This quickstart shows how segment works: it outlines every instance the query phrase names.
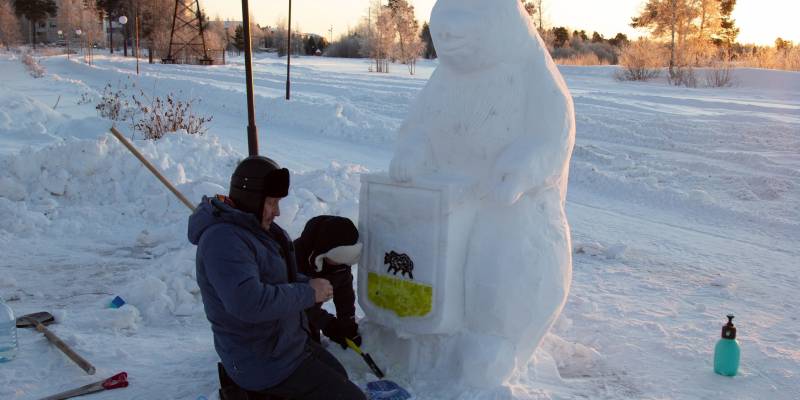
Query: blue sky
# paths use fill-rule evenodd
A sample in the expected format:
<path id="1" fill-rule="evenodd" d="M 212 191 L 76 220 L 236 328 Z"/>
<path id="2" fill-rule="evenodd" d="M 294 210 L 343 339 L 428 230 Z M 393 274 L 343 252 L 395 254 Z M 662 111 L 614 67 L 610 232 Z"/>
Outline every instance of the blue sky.
<path id="1" fill-rule="evenodd" d="M 645 0 L 543 0 L 547 26 L 564 26 L 598 32 L 611 37 L 618 31 L 635 37 L 638 33 L 628 26 L 630 19 L 644 4 Z M 738 0 L 735 16 L 741 29 L 740 42 L 773 43 L 778 36 L 800 43 L 800 25 L 796 21 L 796 16 L 800 14 L 800 0 Z M 302 31 L 328 35 L 332 25 L 334 38 L 346 32 L 348 28 L 356 25 L 361 18 L 367 15 L 369 0 L 293 0 L 293 21 Z M 287 16 L 288 0 L 250 0 L 250 8 L 256 21 L 262 25 L 274 25 L 278 20 Z M 224 19 L 241 20 L 241 2 L 237 0 L 200 0 L 201 6 L 207 9 L 211 17 L 218 16 Z M 435 0 L 411 0 L 417 11 L 418 18 L 422 21 L 427 21 Z"/>

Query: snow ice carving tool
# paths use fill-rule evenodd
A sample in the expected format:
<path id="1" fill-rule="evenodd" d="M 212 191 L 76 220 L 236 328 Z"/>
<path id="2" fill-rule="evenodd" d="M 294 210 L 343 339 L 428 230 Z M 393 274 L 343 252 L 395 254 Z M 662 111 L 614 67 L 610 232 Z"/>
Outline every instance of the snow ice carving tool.
<path id="1" fill-rule="evenodd" d="M 368 353 L 365 353 L 360 349 L 361 348 L 348 338 L 345 338 L 348 346 L 349 347 L 361 356 L 376 376 L 381 379 L 385 377 L 385 375 L 380 369 Z"/>
<path id="2" fill-rule="evenodd" d="M 57 394 L 40 399 L 43 400 L 62 400 L 93 393 L 108 390 L 127 387 L 129 384 L 127 380 L 127 372 L 122 372 L 107 379 L 93 383 Z"/>
<path id="3" fill-rule="evenodd" d="M 95 371 L 95 367 L 75 352 L 55 334 L 44 326 L 52 323 L 56 320 L 53 315 L 47 312 L 39 312 L 18 317 L 15 324 L 19 328 L 35 327 L 36 330 L 44 334 L 45 337 L 58 348 L 89 375 L 94 375 Z"/>
<path id="4" fill-rule="evenodd" d="M 345 338 L 346 342 L 350 348 L 361 356 L 370 368 L 380 380 L 372 382 L 368 382 L 365 390 L 368 400 L 405 400 L 413 398 L 409 392 L 404 389 L 396 383 L 392 381 L 383 379 L 385 375 L 380 369 L 369 354 L 363 352 L 359 346 L 349 339 Z"/>

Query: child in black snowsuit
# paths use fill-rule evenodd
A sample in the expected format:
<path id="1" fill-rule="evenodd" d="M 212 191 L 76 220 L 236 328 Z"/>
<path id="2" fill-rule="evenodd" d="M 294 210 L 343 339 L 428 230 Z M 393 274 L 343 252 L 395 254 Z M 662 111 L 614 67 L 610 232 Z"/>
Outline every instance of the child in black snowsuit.
<path id="1" fill-rule="evenodd" d="M 353 277 L 350 265 L 357 263 L 361 252 L 361 243 L 358 243 L 359 234 L 357 229 L 349 219 L 337 216 L 324 215 L 315 217 L 308 221 L 300 237 L 294 241 L 295 253 L 299 272 L 311 278 L 325 278 L 333 285 L 333 300 L 336 311 L 335 317 L 322 308 L 320 303 L 307 310 L 311 338 L 320 343 L 320 331 L 333 341 L 346 348 L 346 338 L 360 345 L 361 341 L 355 317 L 355 293 L 353 289 Z"/>

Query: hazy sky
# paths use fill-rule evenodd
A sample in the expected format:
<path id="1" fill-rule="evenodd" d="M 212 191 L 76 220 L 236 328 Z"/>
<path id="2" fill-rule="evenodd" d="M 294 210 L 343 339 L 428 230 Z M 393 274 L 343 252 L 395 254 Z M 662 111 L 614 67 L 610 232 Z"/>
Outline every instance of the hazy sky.
<path id="1" fill-rule="evenodd" d="M 609 37 L 620 31 L 634 37 L 638 32 L 628 26 L 630 19 L 644 4 L 646 0 L 544 0 L 546 26 L 564 26 L 586 30 L 590 33 L 595 30 Z M 739 41 L 772 44 L 777 36 L 800 43 L 800 24 L 796 21 L 800 12 L 800 0 L 738 0 L 734 16 L 741 29 Z M 293 25 L 298 26 L 304 32 L 331 35 L 328 31 L 332 24 L 334 38 L 346 32 L 349 26 L 355 26 L 361 18 L 366 16 L 369 0 L 293 0 Z M 256 22 L 262 25 L 274 25 L 278 20 L 287 16 L 288 0 L 248 0 Z M 217 15 L 224 19 L 241 20 L 241 2 L 237 0 L 200 0 L 201 6 L 207 9 L 212 18 Z M 415 6 L 419 21 L 427 21 L 435 0 L 409 0 Z"/>

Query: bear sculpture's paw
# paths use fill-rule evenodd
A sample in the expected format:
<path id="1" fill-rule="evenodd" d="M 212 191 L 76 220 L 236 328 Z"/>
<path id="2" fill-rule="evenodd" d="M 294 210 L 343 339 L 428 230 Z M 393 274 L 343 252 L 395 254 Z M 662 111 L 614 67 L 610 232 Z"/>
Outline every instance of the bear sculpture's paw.
<path id="1" fill-rule="evenodd" d="M 410 182 L 414 176 L 418 175 L 423 169 L 425 161 L 424 156 L 421 151 L 397 151 L 394 158 L 391 160 L 389 170 L 390 177 L 394 180 L 400 182 Z"/>

